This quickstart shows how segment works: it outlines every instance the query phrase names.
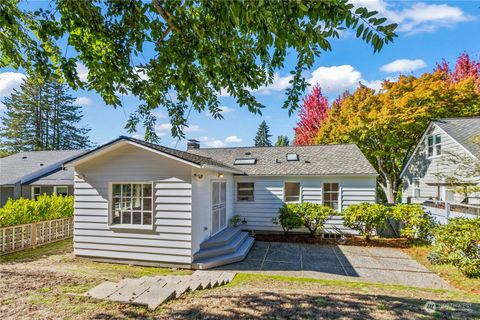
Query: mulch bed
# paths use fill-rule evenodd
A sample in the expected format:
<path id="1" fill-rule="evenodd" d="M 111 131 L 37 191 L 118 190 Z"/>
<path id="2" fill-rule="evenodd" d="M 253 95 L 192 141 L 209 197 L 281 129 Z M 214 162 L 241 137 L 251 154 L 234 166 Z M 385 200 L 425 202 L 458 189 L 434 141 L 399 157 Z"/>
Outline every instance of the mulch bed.
<path id="1" fill-rule="evenodd" d="M 367 241 L 364 237 L 356 236 L 347 237 L 344 239 L 326 239 L 319 236 L 312 237 L 307 234 L 289 234 L 287 237 L 283 234 L 259 234 L 255 233 L 255 238 L 257 241 L 276 242 L 306 243 L 310 244 L 331 245 L 346 245 L 355 246 L 378 247 L 403 248 L 409 247 L 408 241 L 404 238 L 382 238 L 374 237 Z"/>

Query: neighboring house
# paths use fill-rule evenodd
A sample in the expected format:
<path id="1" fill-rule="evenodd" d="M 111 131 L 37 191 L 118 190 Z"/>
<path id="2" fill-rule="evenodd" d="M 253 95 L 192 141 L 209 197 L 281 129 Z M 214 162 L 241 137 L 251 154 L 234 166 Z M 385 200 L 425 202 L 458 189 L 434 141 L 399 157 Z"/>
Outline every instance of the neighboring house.
<path id="1" fill-rule="evenodd" d="M 114 260 L 127 263 L 163 265 L 173 265 L 192 268 L 206 268 L 243 259 L 253 243 L 253 239 L 240 230 L 271 231 L 280 231 L 281 227 L 273 223 L 272 218 L 278 217 L 278 209 L 285 202 L 309 201 L 328 205 L 339 211 L 354 203 L 375 201 L 376 179 L 377 173 L 357 147 L 352 144 L 291 147 L 200 149 L 197 141 L 190 139 L 187 152 L 177 150 L 127 137 L 121 137 L 64 164 L 75 169 L 75 204 L 74 255 L 91 257 L 100 260 Z M 241 215 L 241 228 L 227 228 L 232 215 Z"/>
<path id="2" fill-rule="evenodd" d="M 452 161 L 458 157 L 480 161 L 480 117 L 466 118 L 435 119 L 429 125 L 401 174 L 403 185 L 403 202 L 419 203 L 431 200 L 445 201 L 456 203 L 478 204 L 480 200 L 480 193 L 474 193 L 466 196 L 454 190 L 461 184 L 455 185 L 449 182 L 447 176 L 455 176 L 458 166 Z M 480 179 L 469 179 L 469 184 L 478 184 Z"/>
<path id="3" fill-rule="evenodd" d="M 40 151 L 22 152 L 5 157 L 0 159 L 0 208 L 4 205 L 9 198 L 16 199 L 21 197 L 28 198 L 34 198 L 41 194 L 55 194 L 73 195 L 73 169 L 63 169 L 63 163 L 86 152 L 85 150 L 62 150 L 60 151 Z"/>

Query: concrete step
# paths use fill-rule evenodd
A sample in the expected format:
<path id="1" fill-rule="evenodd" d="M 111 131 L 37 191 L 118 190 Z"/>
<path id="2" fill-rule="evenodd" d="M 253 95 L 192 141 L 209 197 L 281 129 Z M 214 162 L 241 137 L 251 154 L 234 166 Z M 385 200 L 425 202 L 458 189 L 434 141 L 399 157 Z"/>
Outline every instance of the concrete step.
<path id="1" fill-rule="evenodd" d="M 234 252 L 223 255 L 196 260 L 192 264 L 192 268 L 201 270 L 208 269 L 219 266 L 236 262 L 241 261 L 246 257 L 249 251 L 253 245 L 255 240 L 251 237 L 247 237 L 240 247 Z"/>
<path id="2" fill-rule="evenodd" d="M 234 238 L 241 232 L 241 228 L 239 227 L 227 227 L 227 228 L 209 239 L 200 244 L 200 249 L 205 249 L 218 246 L 223 246 L 230 242 Z"/>
<path id="3" fill-rule="evenodd" d="M 216 246 L 203 249 L 194 254 L 194 260 L 206 259 L 211 257 L 223 255 L 235 252 L 243 243 L 249 235 L 248 232 L 239 232 L 236 236 L 232 238 L 230 242 L 222 246 Z"/>

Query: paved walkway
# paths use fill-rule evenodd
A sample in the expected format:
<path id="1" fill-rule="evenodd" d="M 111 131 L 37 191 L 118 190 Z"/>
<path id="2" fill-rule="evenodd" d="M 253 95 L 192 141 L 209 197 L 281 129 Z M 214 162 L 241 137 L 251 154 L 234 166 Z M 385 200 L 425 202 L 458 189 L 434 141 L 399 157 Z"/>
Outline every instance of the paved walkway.
<path id="1" fill-rule="evenodd" d="M 371 282 L 430 288 L 453 289 L 447 282 L 398 249 L 386 248 L 352 246 L 303 244 L 270 242 L 256 242 L 246 259 L 240 262 L 216 268 L 223 270 L 232 270 L 240 272 L 259 273 L 325 279 L 333 279 L 353 281 Z"/>

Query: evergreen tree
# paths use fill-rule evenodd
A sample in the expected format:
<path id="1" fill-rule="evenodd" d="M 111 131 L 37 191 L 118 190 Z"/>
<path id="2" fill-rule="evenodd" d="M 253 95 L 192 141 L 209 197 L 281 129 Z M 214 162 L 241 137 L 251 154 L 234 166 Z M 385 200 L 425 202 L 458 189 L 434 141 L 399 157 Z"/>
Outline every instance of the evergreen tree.
<path id="1" fill-rule="evenodd" d="M 256 136 L 254 140 L 254 143 L 256 147 L 269 147 L 273 145 L 269 139 L 271 136 L 269 133 L 269 128 L 266 122 L 267 121 L 262 121 L 262 122 L 259 126 Z"/>
<path id="2" fill-rule="evenodd" d="M 275 146 L 289 146 L 290 143 L 288 137 L 286 136 L 281 135 L 277 137 L 277 142 L 276 140 Z"/>
<path id="3" fill-rule="evenodd" d="M 5 114 L 1 119 L 0 145 L 5 151 L 12 152 L 39 150 L 51 150 L 82 149 L 90 147 L 92 144 L 87 135 L 90 129 L 77 127 L 83 116 L 79 106 L 74 105 L 75 98 L 68 91 L 67 86 L 53 79 L 42 81 L 35 77 L 29 77 L 24 81 L 19 90 L 15 90 L 10 97 L 5 98 L 3 102 L 7 110 Z"/>

